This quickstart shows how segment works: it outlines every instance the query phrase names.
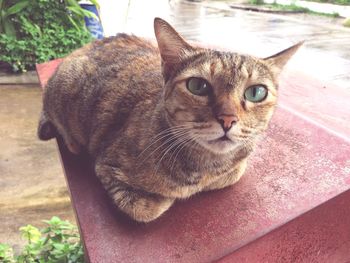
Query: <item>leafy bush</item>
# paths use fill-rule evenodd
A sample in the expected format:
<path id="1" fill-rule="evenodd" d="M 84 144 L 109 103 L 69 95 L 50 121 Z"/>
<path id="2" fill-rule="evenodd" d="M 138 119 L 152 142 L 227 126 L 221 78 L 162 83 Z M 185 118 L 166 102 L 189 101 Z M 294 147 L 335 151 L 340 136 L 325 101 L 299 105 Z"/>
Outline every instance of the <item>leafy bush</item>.
<path id="1" fill-rule="evenodd" d="M 16 262 L 21 263 L 64 263 L 75 263 L 84 262 L 83 248 L 80 239 L 78 231 L 76 227 L 67 221 L 64 221 L 57 217 L 52 217 L 51 220 L 47 220 L 43 221 L 49 226 L 41 230 L 33 226 L 29 225 L 20 228 L 21 233 L 23 238 L 28 242 L 25 246 L 20 254 L 16 256 L 14 255 L 13 250 L 9 245 L 0 243 L 0 262 L 7 263 L 12 263 Z"/>
<path id="2" fill-rule="evenodd" d="M 96 17 L 94 14 L 81 8 L 75 0 L 0 0 L 0 60 L 11 65 L 14 71 L 23 71 L 34 68 L 36 63 L 41 63 L 56 58 L 62 57 L 68 54 L 74 50 L 91 41 L 91 35 L 87 30 L 84 23 L 84 16 Z M 96 1 L 91 1 L 96 4 Z"/>

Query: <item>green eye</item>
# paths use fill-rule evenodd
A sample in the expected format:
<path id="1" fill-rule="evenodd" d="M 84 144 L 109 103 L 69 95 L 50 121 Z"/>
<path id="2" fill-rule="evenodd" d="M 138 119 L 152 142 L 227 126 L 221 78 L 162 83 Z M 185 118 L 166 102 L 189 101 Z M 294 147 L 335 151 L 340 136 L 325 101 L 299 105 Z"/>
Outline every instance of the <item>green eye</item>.
<path id="1" fill-rule="evenodd" d="M 264 100 L 267 97 L 268 91 L 266 87 L 262 85 L 253 85 L 255 86 L 251 86 L 246 89 L 244 95 L 246 100 L 256 103 L 256 102 L 260 102 Z"/>
<path id="2" fill-rule="evenodd" d="M 187 88 L 192 94 L 200 96 L 205 96 L 209 94 L 211 90 L 211 87 L 209 83 L 205 80 L 201 78 L 200 78 L 193 77 L 188 79 L 186 84 L 187 86 Z"/>

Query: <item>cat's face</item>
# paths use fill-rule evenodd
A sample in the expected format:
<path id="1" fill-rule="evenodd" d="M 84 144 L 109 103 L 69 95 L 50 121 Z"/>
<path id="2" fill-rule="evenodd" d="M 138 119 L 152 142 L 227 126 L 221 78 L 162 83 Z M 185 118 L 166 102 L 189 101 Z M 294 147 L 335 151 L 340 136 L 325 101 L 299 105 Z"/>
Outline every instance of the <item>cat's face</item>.
<path id="1" fill-rule="evenodd" d="M 162 60 L 163 73 L 165 81 L 164 99 L 165 113 L 175 135 L 179 136 L 186 142 L 195 142 L 210 151 L 218 154 L 231 152 L 242 145 L 249 147 L 253 145 L 257 137 L 266 129 L 276 104 L 277 98 L 277 77 L 283 66 L 298 48 L 300 44 L 292 47 L 274 56 L 264 59 L 260 59 L 249 56 L 192 47 L 183 40 L 165 21 L 155 19 L 155 29 Z"/>
<path id="2" fill-rule="evenodd" d="M 265 129 L 270 119 L 277 100 L 277 89 L 270 71 L 264 63 L 254 58 L 228 53 L 223 53 L 208 51 L 200 51 L 189 57 L 189 62 L 168 81 L 165 88 L 165 108 L 170 123 L 174 126 L 183 127 L 191 131 L 188 135 L 193 137 L 198 143 L 207 149 L 217 153 L 223 153 L 231 151 L 239 144 L 252 141 Z"/>

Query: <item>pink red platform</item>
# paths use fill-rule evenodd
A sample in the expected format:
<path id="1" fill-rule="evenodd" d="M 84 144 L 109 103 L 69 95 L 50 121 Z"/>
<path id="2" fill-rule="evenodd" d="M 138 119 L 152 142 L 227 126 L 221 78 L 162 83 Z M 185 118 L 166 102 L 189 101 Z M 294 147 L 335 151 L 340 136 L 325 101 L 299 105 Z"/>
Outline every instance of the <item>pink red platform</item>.
<path id="1" fill-rule="evenodd" d="M 59 139 L 58 143 L 72 201 L 85 245 L 86 258 L 91 262 L 214 262 L 320 262 L 341 263 L 350 262 L 350 93 L 333 86 L 326 86 L 297 72 L 290 72 L 283 76 L 280 88 L 280 105 L 277 109 L 268 131 L 250 160 L 249 168 L 241 181 L 232 187 L 218 191 L 200 194 L 186 201 L 179 201 L 159 219 L 149 224 L 139 224 L 130 220 L 114 208 L 93 172 L 92 164 L 87 156 L 75 156 L 69 153 Z M 36 66 L 42 87 L 56 68 L 59 60 Z"/>

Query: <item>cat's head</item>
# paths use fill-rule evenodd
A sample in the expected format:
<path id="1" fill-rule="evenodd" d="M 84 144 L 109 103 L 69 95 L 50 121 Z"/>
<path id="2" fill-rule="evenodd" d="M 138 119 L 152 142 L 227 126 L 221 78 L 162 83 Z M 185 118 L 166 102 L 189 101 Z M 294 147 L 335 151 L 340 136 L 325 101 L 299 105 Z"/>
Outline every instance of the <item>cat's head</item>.
<path id="1" fill-rule="evenodd" d="M 174 134 L 180 137 L 185 141 L 194 141 L 206 149 L 217 154 L 232 152 L 240 145 L 252 145 L 256 139 L 266 128 L 276 105 L 277 97 L 277 79 L 283 67 L 300 46 L 300 43 L 270 57 L 262 59 L 251 56 L 194 47 L 189 44 L 164 20 L 156 18 L 154 23 L 156 36 L 162 61 L 162 71 L 165 82 L 164 91 L 164 100 L 165 114 Z"/>

